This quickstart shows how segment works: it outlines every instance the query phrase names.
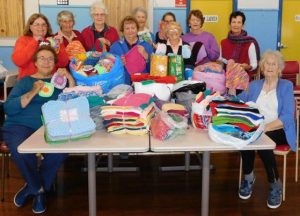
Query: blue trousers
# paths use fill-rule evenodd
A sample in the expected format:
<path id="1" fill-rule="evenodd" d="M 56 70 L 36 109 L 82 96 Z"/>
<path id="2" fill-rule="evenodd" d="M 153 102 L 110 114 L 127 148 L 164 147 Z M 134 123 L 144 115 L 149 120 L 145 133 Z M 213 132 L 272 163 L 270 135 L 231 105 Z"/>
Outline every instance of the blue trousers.
<path id="1" fill-rule="evenodd" d="M 36 154 L 22 154 L 17 151 L 18 146 L 24 141 L 32 134 L 36 131 L 34 129 L 19 125 L 11 125 L 3 127 L 3 138 L 10 150 L 12 158 L 28 186 L 32 194 L 36 194 L 42 186 L 46 191 L 49 191 L 52 185 L 55 178 L 57 172 L 59 168 L 68 154 L 43 154 L 44 159 L 43 159 L 41 164 L 38 168 L 38 162 Z"/>

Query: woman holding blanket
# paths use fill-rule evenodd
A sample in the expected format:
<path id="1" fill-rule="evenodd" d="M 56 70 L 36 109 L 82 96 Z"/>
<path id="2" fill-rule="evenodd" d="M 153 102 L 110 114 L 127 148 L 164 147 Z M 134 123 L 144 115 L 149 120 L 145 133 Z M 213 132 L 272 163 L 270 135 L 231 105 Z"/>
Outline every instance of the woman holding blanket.
<path id="1" fill-rule="evenodd" d="M 255 102 L 261 114 L 263 114 L 265 118 L 264 122 L 265 126 L 264 132 L 268 136 L 278 145 L 280 145 L 288 143 L 291 149 L 295 151 L 296 147 L 296 132 L 294 118 L 295 107 L 294 102 L 293 86 L 292 82 L 280 78 L 284 65 L 282 54 L 277 51 L 271 51 L 269 50 L 264 53 L 259 64 L 262 74 L 266 78 L 251 82 L 248 90 L 241 93 L 238 97 L 245 102 L 251 101 Z M 268 208 L 277 208 L 281 205 L 282 199 L 282 184 L 279 178 L 276 161 L 273 150 L 259 150 L 257 151 L 263 162 L 267 173 L 268 180 L 270 187 L 267 203 Z M 243 162 L 243 169 L 244 177 L 239 190 L 239 197 L 242 199 L 249 199 L 252 193 L 253 184 L 255 180 L 255 176 L 253 172 L 255 155 L 255 151 L 242 151 L 241 155 Z"/>
<path id="2" fill-rule="evenodd" d="M 38 161 L 35 154 L 20 154 L 17 150 L 18 146 L 39 128 L 42 126 L 41 115 L 41 106 L 48 101 L 57 99 L 58 95 L 62 90 L 56 88 L 50 83 L 54 67 L 58 60 L 55 50 L 49 46 L 40 46 L 34 54 L 32 60 L 38 70 L 30 76 L 27 76 L 21 79 L 12 90 L 4 106 L 6 117 L 3 128 L 3 137 L 11 152 L 11 156 L 19 170 L 25 181 L 24 185 L 16 194 L 14 198 L 14 204 L 18 207 L 23 207 L 28 199 L 33 197 L 32 211 L 35 213 L 41 213 L 45 211 L 45 191 L 49 191 L 51 187 L 57 171 L 67 155 L 65 154 L 43 154 L 42 164 L 38 167 Z M 57 73 L 67 78 L 70 86 L 74 86 L 74 81 L 72 77 L 65 68 L 60 68 Z"/>
<path id="3" fill-rule="evenodd" d="M 149 72 L 150 68 L 150 61 L 151 53 L 153 53 L 153 49 L 151 45 L 147 42 L 142 39 L 139 39 L 138 34 L 138 28 L 139 26 L 137 21 L 134 17 L 130 16 L 126 16 L 121 22 L 120 29 L 124 36 L 120 40 L 115 42 L 111 47 L 110 52 L 116 55 L 120 56 L 122 61 L 125 66 L 126 71 L 125 74 L 125 83 L 129 85 L 131 81 L 130 78 L 130 73 L 135 73 L 132 71 L 128 71 L 132 69 L 130 66 L 137 63 L 141 64 L 143 62 L 145 67 L 137 72 Z"/>

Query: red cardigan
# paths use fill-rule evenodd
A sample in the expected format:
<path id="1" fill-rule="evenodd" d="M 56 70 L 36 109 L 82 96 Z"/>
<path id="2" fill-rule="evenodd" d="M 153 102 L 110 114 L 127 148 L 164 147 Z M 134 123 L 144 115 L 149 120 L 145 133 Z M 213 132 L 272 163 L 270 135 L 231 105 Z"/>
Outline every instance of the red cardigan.
<path id="1" fill-rule="evenodd" d="M 18 80 L 26 76 L 29 76 L 35 73 L 37 69 L 36 68 L 35 64 L 32 59 L 32 58 L 34 54 L 38 48 L 38 41 L 37 41 L 31 36 L 21 36 L 16 42 L 12 56 L 12 60 L 19 68 Z M 58 62 L 55 66 L 53 72 L 57 70 L 57 68 L 62 68 L 66 67 L 69 61 L 68 56 L 66 52 L 63 44 L 60 44 L 60 49 L 58 55 Z"/>
<path id="2" fill-rule="evenodd" d="M 99 43 L 95 43 L 94 33 L 92 29 L 92 26 L 89 26 L 82 30 L 82 35 L 85 41 L 86 50 L 89 51 L 93 48 L 97 51 L 102 51 L 99 45 Z M 108 26 L 108 30 L 104 33 L 104 38 L 110 41 L 111 44 L 115 43 L 114 42 L 119 40 L 119 36 L 117 31 L 114 27 Z"/>
<path id="3" fill-rule="evenodd" d="M 232 59 L 233 54 L 235 51 L 235 47 L 236 43 L 234 43 L 230 40 L 226 38 L 221 41 L 222 57 L 226 59 L 227 60 Z M 246 43 L 242 43 L 240 54 L 238 59 L 237 63 L 241 63 L 241 64 L 245 63 L 250 64 L 250 61 L 248 53 L 249 48 L 252 42 L 248 42 Z"/>

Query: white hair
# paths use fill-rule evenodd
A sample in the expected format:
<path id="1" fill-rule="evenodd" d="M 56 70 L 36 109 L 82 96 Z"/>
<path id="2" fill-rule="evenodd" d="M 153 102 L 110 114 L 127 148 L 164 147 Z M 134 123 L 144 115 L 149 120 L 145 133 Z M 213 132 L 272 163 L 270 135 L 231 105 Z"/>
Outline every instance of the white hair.
<path id="1" fill-rule="evenodd" d="M 144 13 L 144 14 L 147 19 L 148 14 L 146 10 L 142 7 L 137 7 L 133 9 L 132 14 L 134 16 L 136 16 L 136 13 L 140 12 Z"/>
<path id="2" fill-rule="evenodd" d="M 90 15 L 92 16 L 96 10 L 100 10 L 99 9 L 104 11 L 105 14 L 108 14 L 108 11 L 105 5 L 102 0 L 98 1 L 96 1 L 93 3 L 92 4 L 90 7 Z"/>

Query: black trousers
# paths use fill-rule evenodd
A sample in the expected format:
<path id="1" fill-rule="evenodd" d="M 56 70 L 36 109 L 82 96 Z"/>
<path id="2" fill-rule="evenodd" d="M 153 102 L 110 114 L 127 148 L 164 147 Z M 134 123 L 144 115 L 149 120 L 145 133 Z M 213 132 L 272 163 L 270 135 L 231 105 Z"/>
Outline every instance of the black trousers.
<path id="1" fill-rule="evenodd" d="M 279 178 L 279 177 L 276 160 L 275 161 L 275 156 L 273 150 L 257 150 L 257 152 L 263 162 L 265 169 L 267 173 L 268 180 L 271 184 L 272 183 Z M 242 169 L 244 174 L 249 174 L 253 171 L 254 167 L 255 155 L 256 151 L 254 150 L 250 150 L 246 151 L 241 151 L 241 155 L 243 163 Z M 287 144 L 287 142 L 285 134 L 283 129 L 278 129 L 280 130 L 270 131 L 265 134 L 272 139 L 276 144 L 276 145 L 280 145 Z"/>

